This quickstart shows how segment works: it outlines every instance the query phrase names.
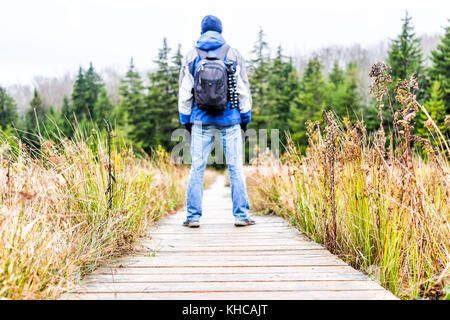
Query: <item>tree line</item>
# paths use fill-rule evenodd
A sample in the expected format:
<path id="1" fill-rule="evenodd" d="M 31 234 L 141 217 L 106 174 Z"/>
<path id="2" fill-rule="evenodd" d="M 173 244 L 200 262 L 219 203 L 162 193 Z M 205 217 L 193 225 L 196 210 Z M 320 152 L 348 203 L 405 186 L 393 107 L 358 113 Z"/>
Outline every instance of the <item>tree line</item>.
<path id="1" fill-rule="evenodd" d="M 71 96 L 64 96 L 61 111 L 44 104 L 38 91 L 34 90 L 29 110 L 22 116 L 18 115 L 15 102 L 5 89 L 0 86 L 0 127 L 4 132 L 16 134 L 31 148 L 39 148 L 40 137 L 53 139 L 57 136 L 73 138 L 75 129 L 104 131 L 107 123 L 112 124 L 117 134 L 148 153 L 159 145 L 169 150 L 175 143 L 170 141 L 170 132 L 179 127 L 177 101 L 179 71 L 181 66 L 182 54 L 180 45 L 174 50 L 169 47 L 165 37 L 155 59 L 156 69 L 145 78 L 137 71 L 132 58 L 119 88 L 120 99 L 118 104 L 112 103 L 102 79 L 91 63 L 86 69 L 80 67 Z M 359 120 L 364 122 L 368 131 L 376 131 L 379 125 L 378 110 L 374 100 L 364 104 L 359 92 L 359 66 L 353 61 L 342 67 L 337 60 L 332 70 L 325 74 L 323 65 L 317 56 L 310 59 L 303 74 L 299 75 L 291 58 L 284 55 L 282 47 L 278 46 L 274 58 L 270 54 L 270 49 L 262 29 L 257 36 L 251 59 L 247 61 L 253 101 L 253 107 L 251 128 L 277 129 L 290 132 L 295 143 L 303 150 L 307 144 L 306 121 L 320 121 L 324 109 L 332 109 L 340 119 L 352 121 Z M 445 125 L 446 115 L 450 113 L 450 26 L 446 26 L 445 33 L 436 49 L 431 52 L 431 67 L 424 67 L 424 57 L 410 18 L 406 13 L 400 34 L 390 44 L 387 61 L 390 67 L 393 80 L 392 91 L 395 83 L 402 79 L 408 79 L 413 73 L 418 80 L 419 88 L 416 93 L 418 99 L 425 107 L 444 133 L 450 131 Z M 425 124 L 426 116 L 420 113 L 416 118 L 415 133 L 425 137 L 429 134 Z M 387 130 L 391 129 L 393 113 L 386 107 L 383 116 Z M 394 112 L 400 107 L 394 103 Z M 280 137 L 284 143 L 285 136 L 281 133 Z"/>

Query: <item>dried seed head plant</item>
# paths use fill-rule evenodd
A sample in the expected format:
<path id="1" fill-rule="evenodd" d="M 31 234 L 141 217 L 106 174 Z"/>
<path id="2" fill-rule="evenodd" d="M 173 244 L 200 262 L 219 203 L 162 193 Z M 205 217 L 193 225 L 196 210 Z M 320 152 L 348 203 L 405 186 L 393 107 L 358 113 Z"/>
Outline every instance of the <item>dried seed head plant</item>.
<path id="1" fill-rule="evenodd" d="M 314 240 L 324 244 L 353 266 L 375 276 L 379 282 L 398 296 L 404 298 L 442 298 L 444 290 L 450 282 L 450 186 L 448 142 L 439 134 L 442 140 L 438 146 L 423 138 L 417 137 L 413 134 L 414 117 L 423 107 L 418 103 L 414 94 L 418 86 L 414 77 L 398 82 L 395 91 L 395 100 L 391 98 L 392 81 L 389 67 L 381 62 L 373 66 L 370 73 L 372 81 L 371 90 L 378 104 L 380 127 L 372 137 L 367 132 L 363 122 L 352 123 L 344 119 L 342 125 L 331 112 L 323 112 L 323 124 L 307 121 L 307 129 L 309 145 L 305 155 L 300 154 L 293 142 L 288 139 L 285 160 L 258 177 L 256 168 L 247 168 L 249 194 L 254 209 L 281 215 Z M 386 104 L 393 116 L 393 134 L 385 134 L 383 112 Z M 414 150 L 421 147 L 429 155 L 424 159 Z M 433 131 L 438 129 L 430 116 L 427 124 Z M 399 111 L 394 112 L 391 101 L 397 101 L 400 105 Z M 387 152 L 385 147 L 387 140 L 389 136 L 389 148 Z M 289 179 L 282 178 L 285 174 Z"/>

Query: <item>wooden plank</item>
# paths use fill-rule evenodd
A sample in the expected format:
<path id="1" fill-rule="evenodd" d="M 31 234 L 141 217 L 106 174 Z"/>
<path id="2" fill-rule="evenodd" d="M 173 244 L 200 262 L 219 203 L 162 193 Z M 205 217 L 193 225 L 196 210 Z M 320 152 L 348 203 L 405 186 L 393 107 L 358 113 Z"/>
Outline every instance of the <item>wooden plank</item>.
<path id="1" fill-rule="evenodd" d="M 132 261 L 147 261 L 150 263 L 153 261 L 178 261 L 182 260 L 197 261 L 208 261 L 213 260 L 218 261 L 265 261 L 270 260 L 287 261 L 311 260 L 325 258 L 330 259 L 330 261 L 342 261 L 342 260 L 332 255 L 326 250 L 307 250 L 309 251 L 296 253 L 289 252 L 285 253 L 281 252 L 277 255 L 271 254 L 255 254 L 251 252 L 245 253 L 235 253 L 231 252 L 213 253 L 209 252 L 201 254 L 185 255 L 181 256 L 177 254 L 170 253 L 149 251 L 145 254 L 141 252 L 127 257 L 127 260 Z M 123 259 L 119 259 L 116 261 L 123 261 Z"/>
<path id="2" fill-rule="evenodd" d="M 228 236 L 215 236 L 210 238 L 208 242 L 225 244 L 230 243 L 240 243 L 243 247 L 246 243 L 267 244 L 271 242 L 271 241 L 275 241 L 281 243 L 297 243 L 300 241 L 295 237 L 269 236 L 271 235 L 257 237 L 257 236 L 250 238 L 237 235 L 230 235 Z M 186 236 L 179 236 L 175 235 L 171 237 L 169 236 L 156 236 L 149 239 L 155 241 L 173 242 L 194 243 L 198 243 L 202 244 L 202 242 L 205 238 L 201 236 L 193 235 L 192 237 Z"/>
<path id="3" fill-rule="evenodd" d="M 264 256 L 268 258 L 274 259 L 285 256 L 299 256 L 315 254 L 322 254 L 327 256 L 330 254 L 324 249 L 311 249 L 307 250 L 292 250 L 284 251 L 280 250 L 264 251 L 259 250 L 259 251 L 246 250 L 236 251 L 227 251 L 223 250 L 219 251 L 183 251 L 182 254 L 185 257 L 197 256 L 201 256 L 213 258 L 220 256 L 232 257 L 236 255 L 239 256 L 245 256 L 249 257 Z M 156 251 L 156 257 L 180 257 L 181 251 Z M 152 254 L 152 251 L 147 252 Z"/>
<path id="4" fill-rule="evenodd" d="M 230 214 L 224 216 L 204 216 L 200 217 L 200 222 L 208 226 L 214 227 L 215 226 L 228 226 L 230 222 L 234 222 L 235 218 Z M 290 226 L 290 223 L 277 216 L 270 217 L 266 216 L 251 216 L 253 220 L 255 220 L 257 224 L 275 226 Z M 178 227 L 180 222 L 184 221 L 185 215 L 180 212 L 176 214 L 158 221 L 153 227 L 157 227 L 163 225 Z"/>
<path id="5" fill-rule="evenodd" d="M 151 240 L 143 241 L 141 245 L 150 245 L 159 244 L 177 246 L 184 245 L 192 247 L 230 247 L 230 248 L 239 246 L 243 249 L 257 247 L 277 246 L 284 247 L 298 247 L 302 246 L 305 248 L 323 248 L 322 246 L 313 243 L 309 245 L 296 239 L 280 239 L 275 238 L 270 241 L 267 239 L 261 239 L 259 242 L 258 239 L 253 239 L 249 240 L 244 238 L 220 239 L 212 239 L 206 243 L 202 243 L 201 238 L 174 239 L 156 238 Z"/>
<path id="6" fill-rule="evenodd" d="M 162 260 L 153 259 L 152 261 L 148 260 L 144 256 L 138 261 L 124 261 L 110 267 L 132 267 L 136 268 L 141 267 L 215 267 L 237 267 L 248 266 L 252 267 L 277 266 L 335 266 L 346 264 L 340 260 L 331 260 L 326 257 L 320 257 L 313 259 L 300 259 L 296 261 L 288 260 L 263 261 L 261 260 L 243 260 L 221 261 L 210 261 L 206 260 L 202 261 L 194 261 L 189 259 L 183 260 L 178 259 Z"/>
<path id="7" fill-rule="evenodd" d="M 160 239 L 156 239 L 151 242 L 149 241 L 142 244 L 143 246 L 151 248 L 159 248 L 172 246 L 170 247 L 175 248 L 189 248 L 195 250 L 199 248 L 220 248 L 224 249 L 233 248 L 251 249 L 269 247 L 278 246 L 282 249 L 303 247 L 312 249 L 315 248 L 319 249 L 324 248 L 318 245 L 316 246 L 312 245 L 308 247 L 302 243 L 298 241 L 277 241 L 275 240 L 271 242 L 269 241 L 245 241 L 247 242 L 239 241 L 232 241 L 228 242 L 220 241 L 210 241 L 202 246 L 198 241 L 164 241 Z"/>
<path id="8" fill-rule="evenodd" d="M 182 282 L 158 283 L 96 283 L 85 283 L 72 292 L 78 293 L 85 292 L 138 292 L 142 293 L 147 292 L 206 292 L 211 291 L 215 292 L 234 291 L 240 292 L 253 291 L 333 291 L 337 290 L 346 291 L 385 290 L 374 281 L 360 280 L 352 281 L 313 281 L 259 282 L 255 281 L 251 282 L 194 282 L 190 283 Z"/>
<path id="9" fill-rule="evenodd" d="M 195 236 L 212 235 L 214 238 L 220 236 L 226 236 L 230 237 L 232 235 L 240 236 L 244 236 L 250 238 L 261 236 L 266 236 L 266 238 L 273 236 L 288 236 L 293 237 L 298 236 L 299 233 L 290 229 L 284 229 L 286 230 L 272 228 L 268 229 L 259 229 L 255 228 L 250 234 L 248 230 L 241 230 L 246 228 L 241 228 L 233 227 L 233 229 L 227 230 L 223 228 L 219 229 L 206 229 L 201 227 L 199 228 L 189 228 L 183 227 L 183 229 L 173 230 L 166 230 L 162 229 L 157 232 L 150 232 L 150 238 L 159 235 L 176 236 L 178 235 L 187 237 L 190 236 Z"/>
<path id="10" fill-rule="evenodd" d="M 244 273 L 230 274 L 202 274 L 198 273 L 192 274 L 167 274 L 163 275 L 159 274 L 109 274 L 97 275 L 93 274 L 85 278 L 85 283 L 90 283 L 94 282 L 101 283 L 143 283 L 174 282 L 241 282 L 288 281 L 334 281 L 369 280 L 368 277 L 360 273 L 336 272 L 319 273 L 307 272 L 294 274 L 286 273 L 268 273 L 248 274 Z"/>
<path id="11" fill-rule="evenodd" d="M 254 246 L 250 247 L 246 246 L 245 249 L 241 249 L 241 247 L 233 246 L 235 247 L 227 246 L 219 246 L 201 247 L 199 246 L 195 247 L 177 246 L 179 247 L 171 246 L 166 244 L 162 244 L 162 246 L 158 248 L 146 247 L 151 251 L 173 253 L 185 254 L 194 253 L 209 253 L 207 252 L 215 253 L 236 252 L 240 252 L 244 253 L 248 252 L 252 252 L 256 254 L 260 252 L 281 252 L 294 252 L 296 251 L 303 252 L 319 250 L 327 250 L 321 247 L 297 246 L 286 246 L 282 247 L 274 246 Z"/>
<path id="12" fill-rule="evenodd" d="M 239 230 L 247 230 L 250 232 L 249 228 L 236 228 L 234 225 L 234 220 L 226 222 L 219 223 L 214 220 L 204 221 L 200 218 L 200 225 L 201 227 L 196 230 L 206 229 L 216 229 Z M 293 227 L 285 223 L 277 222 L 279 223 L 270 222 L 266 222 L 260 219 L 256 219 L 256 224 L 252 225 L 252 229 L 261 228 L 269 229 L 273 228 L 284 229 L 291 229 Z M 157 231 L 162 228 L 167 229 L 188 229 L 182 225 L 182 223 L 173 224 L 173 223 L 170 224 L 162 223 L 153 231 Z M 148 230 L 151 231 L 152 229 Z"/>
<path id="13" fill-rule="evenodd" d="M 272 254 L 263 254 L 241 253 L 237 254 L 223 253 L 224 254 L 210 253 L 200 254 L 184 255 L 182 260 L 197 261 L 213 260 L 220 261 L 265 261 L 269 260 L 286 261 L 297 261 L 306 259 L 311 260 L 322 258 L 331 258 L 331 261 L 337 261 L 335 256 L 330 256 L 330 253 L 325 250 L 320 250 L 318 251 L 310 251 L 299 254 L 285 253 L 281 253 L 276 255 Z M 171 260 L 175 259 L 180 260 L 180 256 L 177 254 L 161 252 L 156 254 L 150 253 L 146 256 L 161 260 Z M 136 254 L 134 257 L 139 258 L 143 255 Z"/>
<path id="14" fill-rule="evenodd" d="M 223 227 L 227 228 L 234 224 L 234 219 L 223 220 L 217 219 L 200 220 L 201 226 L 207 228 L 216 228 Z M 256 224 L 255 226 L 259 225 L 263 225 L 267 227 L 293 227 L 280 218 L 280 220 L 267 221 L 263 218 L 261 219 L 255 218 Z M 161 227 L 169 227 L 176 228 L 182 226 L 183 219 L 178 219 L 173 222 L 169 222 L 165 221 L 157 225 L 152 227 L 149 231 L 158 229 Z"/>
<path id="15" fill-rule="evenodd" d="M 255 235 L 251 237 L 240 236 L 242 235 L 231 234 L 222 236 L 211 233 L 206 233 L 202 235 L 182 235 L 162 236 L 156 235 L 152 236 L 150 240 L 178 241 L 182 241 L 203 239 L 207 238 L 208 242 L 222 242 L 226 241 L 231 242 L 246 240 L 249 242 L 265 244 L 271 241 L 284 242 L 293 242 L 298 243 L 304 241 L 293 235 L 285 235 L 281 234 L 278 236 L 267 234 L 261 234 L 261 236 Z"/>
<path id="16" fill-rule="evenodd" d="M 192 268 L 180 267 L 158 268 L 149 267 L 131 268 L 124 267 L 120 268 L 110 268 L 102 267 L 98 269 L 93 273 L 94 275 L 109 274 L 113 274 L 117 275 L 124 274 L 128 275 L 133 274 L 141 275 L 150 274 L 154 274 L 158 275 L 165 274 L 187 274 L 191 275 L 200 274 L 246 274 L 273 273 L 277 274 L 288 273 L 297 273 L 301 274 L 306 273 L 313 273 L 317 274 L 324 273 L 336 273 L 345 272 L 350 274 L 355 273 L 361 274 L 361 273 L 347 265 L 341 265 L 339 266 L 305 266 L 269 267 L 265 266 L 253 267 L 244 266 L 242 267 L 200 267 Z"/>
<path id="17" fill-rule="evenodd" d="M 211 237 L 206 241 L 202 242 L 194 241 L 190 241 L 192 245 L 205 246 L 216 244 L 228 245 L 231 244 L 237 244 L 244 248 L 247 246 L 258 245 L 269 245 L 273 244 L 280 245 L 300 245 L 306 243 L 300 239 L 294 238 L 288 238 L 260 239 L 256 239 L 250 238 L 243 242 L 242 239 L 234 239 L 232 236 L 228 239 L 216 239 Z M 154 239 L 143 241 L 144 246 L 148 241 L 163 241 L 169 243 L 187 243 L 190 238 L 181 239 L 154 238 Z M 315 245 L 312 242 L 311 245 Z"/>
<path id="18" fill-rule="evenodd" d="M 96 293 L 68 294 L 63 299 L 82 300 L 98 299 L 105 300 L 392 300 L 397 299 L 393 295 L 386 291 L 375 290 L 371 291 L 301 291 L 279 292 L 263 292 L 259 291 L 247 292 L 204 292 L 192 293 L 188 292 L 152 293 Z"/>
<path id="19" fill-rule="evenodd" d="M 222 242 L 224 241 L 215 242 L 209 241 L 205 243 L 192 242 L 190 243 L 186 241 L 165 241 L 156 239 L 152 240 L 143 241 L 141 245 L 149 247 L 186 248 L 195 250 L 199 250 L 203 249 L 207 250 L 216 249 L 232 250 L 239 249 L 249 249 L 254 250 L 260 248 L 272 248 L 277 247 L 281 249 L 292 249 L 296 248 L 301 249 L 317 249 L 324 248 L 320 245 L 315 243 L 310 243 L 298 241 L 282 241 L 277 243 L 277 241 L 270 242 L 260 241 L 252 242 L 248 241 L 244 244 L 241 242 Z"/>

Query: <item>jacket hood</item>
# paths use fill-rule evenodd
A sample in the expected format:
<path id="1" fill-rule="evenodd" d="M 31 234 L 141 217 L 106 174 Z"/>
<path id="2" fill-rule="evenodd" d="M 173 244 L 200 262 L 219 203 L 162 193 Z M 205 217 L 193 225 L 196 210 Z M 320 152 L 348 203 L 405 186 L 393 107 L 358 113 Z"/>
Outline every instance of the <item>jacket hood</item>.
<path id="1" fill-rule="evenodd" d="M 203 50 L 213 50 L 218 48 L 227 42 L 225 40 L 219 32 L 213 31 L 207 31 L 201 35 L 196 44 L 196 47 Z"/>

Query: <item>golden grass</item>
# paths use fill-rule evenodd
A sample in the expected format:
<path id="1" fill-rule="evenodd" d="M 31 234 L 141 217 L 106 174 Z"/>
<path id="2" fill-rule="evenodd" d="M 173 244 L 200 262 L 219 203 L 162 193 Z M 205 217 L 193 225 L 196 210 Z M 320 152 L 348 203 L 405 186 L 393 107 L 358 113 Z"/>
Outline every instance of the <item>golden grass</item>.
<path id="1" fill-rule="evenodd" d="M 11 147 L 4 141 L 0 145 L 0 195 L 0 298 L 15 299 L 42 299 L 55 298 L 70 285 L 75 283 L 105 260 L 130 250 L 135 239 L 154 221 L 171 212 L 184 203 L 188 168 L 175 166 L 163 150 L 159 150 L 154 158 L 136 156 L 131 149 L 118 150 L 116 146 L 112 146 L 111 157 L 116 182 L 113 191 L 114 196 L 110 210 L 106 192 L 108 185 L 108 156 L 104 142 L 97 136 L 92 136 L 75 143 L 66 139 L 57 142 L 43 141 L 40 159 L 35 159 L 22 150 L 7 150 Z M 213 179 L 214 174 L 210 172 L 206 175 L 208 182 Z"/>
<path id="2" fill-rule="evenodd" d="M 379 174 L 377 167 L 364 161 L 358 164 L 346 163 L 338 164 L 335 181 L 336 199 L 336 240 L 333 244 L 333 223 L 332 212 L 329 201 L 329 192 L 324 185 L 324 170 L 318 160 L 311 156 L 302 157 L 300 162 L 283 164 L 272 160 L 258 166 L 246 166 L 247 182 L 252 209 L 263 213 L 280 215 L 314 240 L 323 244 L 353 266 L 367 273 L 374 279 L 400 297 L 405 298 L 415 298 L 422 296 L 433 298 L 442 297 L 450 279 L 450 185 L 448 179 L 448 170 L 445 175 L 432 165 L 416 160 L 416 186 L 418 190 L 414 197 L 423 204 L 422 208 L 411 208 L 401 202 L 403 178 L 397 169 Z"/>

